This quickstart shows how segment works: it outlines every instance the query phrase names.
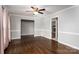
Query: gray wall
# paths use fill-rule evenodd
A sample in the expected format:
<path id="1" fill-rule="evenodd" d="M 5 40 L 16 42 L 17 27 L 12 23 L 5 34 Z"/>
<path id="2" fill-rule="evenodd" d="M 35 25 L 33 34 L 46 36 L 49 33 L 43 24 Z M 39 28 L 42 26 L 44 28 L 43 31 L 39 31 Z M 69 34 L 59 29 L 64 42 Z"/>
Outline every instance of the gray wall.
<path id="1" fill-rule="evenodd" d="M 21 24 L 21 35 L 34 35 L 34 22 L 26 21 L 22 21 Z"/>

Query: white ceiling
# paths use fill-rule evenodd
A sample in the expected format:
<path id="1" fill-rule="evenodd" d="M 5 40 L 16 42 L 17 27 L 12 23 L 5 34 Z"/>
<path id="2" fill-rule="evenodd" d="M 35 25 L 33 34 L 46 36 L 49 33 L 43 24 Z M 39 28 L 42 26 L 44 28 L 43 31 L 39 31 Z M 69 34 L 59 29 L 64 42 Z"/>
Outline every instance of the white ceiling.
<path id="1" fill-rule="evenodd" d="M 21 15 L 32 16 L 33 14 L 33 12 L 25 12 L 28 11 L 32 11 L 31 7 L 30 9 L 31 5 L 7 5 L 7 6 L 9 13 L 14 14 Z M 33 5 L 36 7 L 41 8 L 45 8 L 47 10 L 43 12 L 45 13 L 43 14 L 51 14 L 61 10 L 72 6 L 73 5 Z"/>

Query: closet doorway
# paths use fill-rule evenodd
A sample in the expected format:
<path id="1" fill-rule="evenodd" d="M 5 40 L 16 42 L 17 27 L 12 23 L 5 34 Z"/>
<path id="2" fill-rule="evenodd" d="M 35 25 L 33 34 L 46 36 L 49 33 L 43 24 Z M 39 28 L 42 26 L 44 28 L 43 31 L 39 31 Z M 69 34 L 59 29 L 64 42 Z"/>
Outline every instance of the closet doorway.
<path id="1" fill-rule="evenodd" d="M 21 22 L 21 40 L 23 37 L 23 39 L 28 37 L 32 37 L 33 39 L 34 35 L 34 20 L 30 20 L 22 19 Z"/>

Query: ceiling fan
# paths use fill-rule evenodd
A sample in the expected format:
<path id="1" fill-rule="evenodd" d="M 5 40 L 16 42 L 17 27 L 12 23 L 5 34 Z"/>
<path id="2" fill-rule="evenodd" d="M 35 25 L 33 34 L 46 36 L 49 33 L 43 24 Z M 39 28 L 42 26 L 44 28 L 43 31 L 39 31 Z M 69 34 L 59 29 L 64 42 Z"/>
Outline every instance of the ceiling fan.
<path id="1" fill-rule="evenodd" d="M 45 11 L 44 7 L 43 9 L 40 9 L 36 7 L 31 6 L 31 7 L 33 11 L 32 11 L 34 15 L 39 14 L 37 13 L 44 14 L 43 11 Z M 28 12 L 27 10 L 26 12 Z"/>

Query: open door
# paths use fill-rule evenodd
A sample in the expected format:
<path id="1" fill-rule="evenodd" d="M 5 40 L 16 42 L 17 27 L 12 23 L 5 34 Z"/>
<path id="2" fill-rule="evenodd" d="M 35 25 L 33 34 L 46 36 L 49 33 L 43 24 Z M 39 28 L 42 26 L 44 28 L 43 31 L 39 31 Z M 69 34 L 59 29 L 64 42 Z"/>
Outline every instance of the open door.
<path id="1" fill-rule="evenodd" d="M 54 17 L 56 18 L 52 18 L 52 38 L 55 40 L 59 39 L 58 38 L 58 17 Z"/>
<path id="2" fill-rule="evenodd" d="M 52 32 L 53 33 L 51 33 L 53 41 L 50 43 L 54 45 L 50 45 L 52 46 L 52 52 L 57 53 L 58 45 L 58 41 L 57 43 L 58 39 L 58 17 L 54 17 L 56 18 L 52 18 L 52 23 L 51 21 L 52 25 L 51 23 L 52 28 L 51 26 Z"/>

